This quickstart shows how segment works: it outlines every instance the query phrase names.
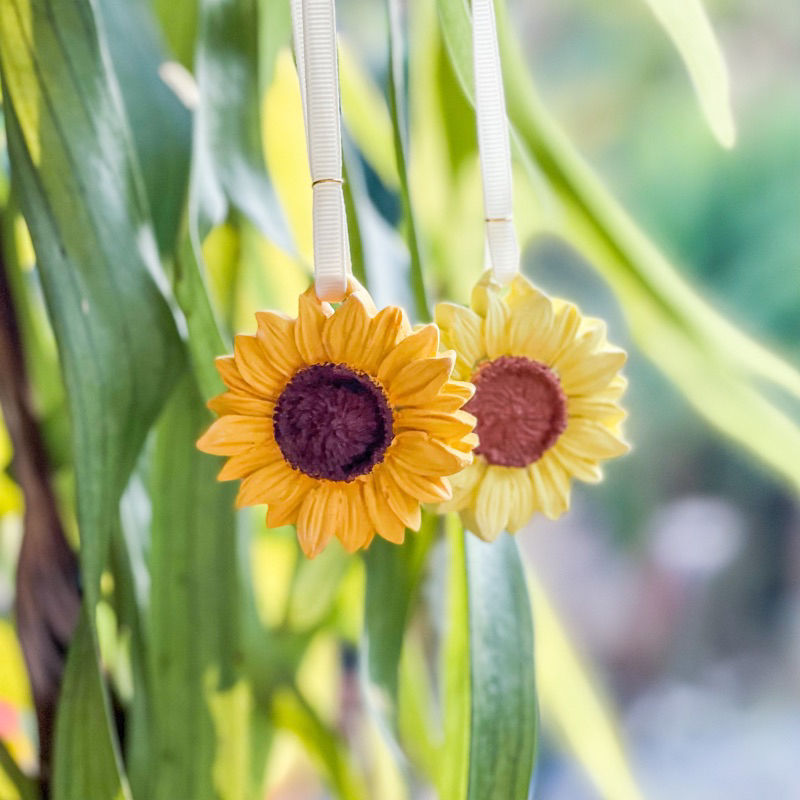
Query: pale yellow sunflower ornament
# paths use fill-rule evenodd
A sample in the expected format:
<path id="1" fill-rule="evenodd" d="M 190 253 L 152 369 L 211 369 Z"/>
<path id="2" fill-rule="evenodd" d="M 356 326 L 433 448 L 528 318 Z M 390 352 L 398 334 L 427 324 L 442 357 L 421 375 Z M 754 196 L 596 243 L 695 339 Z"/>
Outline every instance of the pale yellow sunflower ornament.
<path id="1" fill-rule="evenodd" d="M 435 308 L 444 344 L 457 352 L 455 377 L 473 382 L 476 393 L 464 407 L 477 418 L 478 444 L 473 462 L 451 480 L 454 496 L 439 507 L 443 511 L 461 511 L 468 527 L 485 540 L 494 540 L 504 529 L 515 533 L 538 511 L 555 520 L 568 508 L 572 478 L 593 483 L 601 479 L 600 463 L 628 452 L 620 427 L 626 414 L 618 402 L 627 384 L 619 372 L 627 357 L 623 351 L 608 344 L 603 321 L 583 316 L 573 304 L 546 296 L 519 273 L 511 281 L 506 298 L 487 273 L 473 291 L 471 309 L 444 302 Z"/>
<path id="2" fill-rule="evenodd" d="M 218 479 L 242 480 L 236 506 L 268 504 L 267 525 L 273 527 L 294 523 L 303 552 L 313 558 L 335 536 L 349 552 L 368 546 L 375 534 L 397 544 L 403 541 L 405 528 L 420 529 L 420 503 L 437 503 L 452 497 L 448 477 L 472 462 L 474 418 L 460 409 L 474 393 L 471 385 L 451 380 L 455 354 L 439 352 L 439 332 L 434 324 L 412 330 L 404 310 L 391 306 L 377 312 L 367 292 L 351 277 L 345 299 L 338 308 L 318 300 L 313 286 L 300 297 L 297 320 L 275 312 L 258 312 L 258 334 L 235 336 L 234 355 L 218 358 L 217 365 L 228 390 L 208 404 L 220 417 L 197 443 L 204 452 L 229 457 Z"/>

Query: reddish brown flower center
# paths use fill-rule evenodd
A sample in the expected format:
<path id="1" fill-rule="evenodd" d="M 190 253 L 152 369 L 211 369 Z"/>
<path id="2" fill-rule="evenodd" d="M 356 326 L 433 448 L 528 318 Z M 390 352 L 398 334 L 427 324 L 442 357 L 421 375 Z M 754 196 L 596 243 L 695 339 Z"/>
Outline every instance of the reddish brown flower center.
<path id="1" fill-rule="evenodd" d="M 566 398 L 558 378 L 546 365 L 524 357 L 514 356 L 501 356 L 480 366 L 471 378 L 477 390 L 472 398 L 463 408 L 477 418 L 476 432 L 480 442 L 475 452 L 484 456 L 490 464 L 513 467 L 524 467 L 538 460 L 556 441 L 567 426 L 567 407 Z"/>
<path id="2" fill-rule="evenodd" d="M 393 416 L 387 397 L 381 388 L 367 375 L 340 364 L 316 364 L 298 371 L 288 383 L 279 397 L 273 416 L 275 439 L 285 459 L 290 465 L 314 478 L 336 481 L 349 481 L 372 470 L 381 461 L 393 437 Z"/>

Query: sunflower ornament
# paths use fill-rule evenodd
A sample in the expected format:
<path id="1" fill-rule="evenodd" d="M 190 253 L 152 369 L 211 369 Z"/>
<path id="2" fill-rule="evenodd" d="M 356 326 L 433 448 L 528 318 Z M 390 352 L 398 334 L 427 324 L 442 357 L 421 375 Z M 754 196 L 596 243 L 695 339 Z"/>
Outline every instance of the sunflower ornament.
<path id="1" fill-rule="evenodd" d="M 412 330 L 404 310 L 391 306 L 377 312 L 367 292 L 351 277 L 344 300 L 338 308 L 318 299 L 313 286 L 300 297 L 297 320 L 275 312 L 259 312 L 257 335 L 236 335 L 233 356 L 220 357 L 216 363 L 228 390 L 208 404 L 219 416 L 197 445 L 207 453 L 229 457 L 218 479 L 242 481 L 236 506 L 267 504 L 267 526 L 296 525 L 299 542 L 306 557 L 316 556 L 334 536 L 351 552 L 368 546 L 376 534 L 396 544 L 403 541 L 406 528 L 420 529 L 420 503 L 439 503 L 452 497 L 448 477 L 472 463 L 474 418 L 461 409 L 474 393 L 471 385 L 451 380 L 455 353 L 439 353 L 439 332 L 434 324 Z"/>
<path id="2" fill-rule="evenodd" d="M 627 384 L 619 372 L 627 357 L 623 351 L 608 344 L 603 321 L 582 315 L 573 304 L 546 296 L 519 273 L 511 281 L 506 298 L 488 272 L 473 290 L 471 308 L 440 302 L 435 313 L 444 344 L 457 352 L 456 378 L 474 383 L 475 393 L 464 408 L 476 417 L 478 442 L 473 462 L 451 480 L 453 496 L 438 507 L 441 511 L 460 511 L 468 528 L 487 541 L 494 540 L 503 529 L 516 533 L 537 511 L 554 520 L 568 509 L 572 478 L 594 483 L 601 479 L 600 463 L 628 452 L 620 427 L 626 415 L 618 402 Z"/>

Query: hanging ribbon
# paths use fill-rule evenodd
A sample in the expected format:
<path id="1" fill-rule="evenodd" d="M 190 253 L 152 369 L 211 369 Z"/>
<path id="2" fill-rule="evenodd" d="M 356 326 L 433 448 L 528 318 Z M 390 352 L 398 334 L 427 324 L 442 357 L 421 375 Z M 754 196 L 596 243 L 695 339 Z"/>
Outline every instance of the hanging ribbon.
<path id="1" fill-rule="evenodd" d="M 334 0 L 291 0 L 292 23 L 297 67 L 302 100 L 313 195 L 313 231 L 315 290 L 319 299 L 336 302 L 343 299 L 351 266 L 343 192 L 339 81 Z"/>
<path id="2" fill-rule="evenodd" d="M 494 279 L 502 285 L 507 284 L 519 270 L 519 251 L 513 221 L 513 190 L 508 126 L 493 4 L 493 0 L 472 0 L 473 34 L 473 59 L 478 141 L 482 174 L 486 225 L 486 248 L 488 265 L 492 267 Z"/>

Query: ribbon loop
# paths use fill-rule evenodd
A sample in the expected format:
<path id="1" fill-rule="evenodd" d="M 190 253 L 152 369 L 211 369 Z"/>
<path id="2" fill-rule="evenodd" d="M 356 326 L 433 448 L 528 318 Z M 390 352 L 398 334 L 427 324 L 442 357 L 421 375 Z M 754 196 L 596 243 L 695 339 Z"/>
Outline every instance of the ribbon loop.
<path id="1" fill-rule="evenodd" d="M 508 126 L 493 4 L 493 0 L 472 0 L 473 32 L 473 57 L 476 111 L 479 149 L 482 175 L 486 224 L 486 242 L 487 260 L 492 269 L 495 280 L 502 285 L 507 284 L 519 270 L 519 250 L 513 223 L 513 187 Z"/>
<path id="2" fill-rule="evenodd" d="M 296 60 L 301 91 L 313 195 L 313 226 L 315 289 L 320 300 L 339 301 L 345 296 L 348 275 L 351 269 L 345 207 L 342 186 L 342 162 L 339 83 L 334 0 L 291 0 L 292 21 Z"/>

